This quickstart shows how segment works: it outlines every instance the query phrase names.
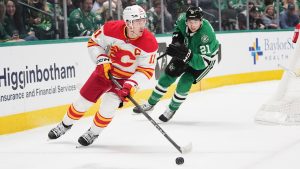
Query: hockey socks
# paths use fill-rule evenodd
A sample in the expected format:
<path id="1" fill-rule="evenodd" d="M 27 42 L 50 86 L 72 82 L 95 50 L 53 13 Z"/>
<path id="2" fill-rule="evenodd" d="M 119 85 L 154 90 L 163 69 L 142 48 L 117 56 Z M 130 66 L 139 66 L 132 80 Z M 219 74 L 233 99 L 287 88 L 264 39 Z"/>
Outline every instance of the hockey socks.
<path id="1" fill-rule="evenodd" d="M 175 92 L 173 96 L 169 105 L 170 109 L 176 111 L 178 108 L 179 110 L 180 105 L 186 100 L 187 96 L 188 95 L 184 95 L 178 94 L 175 90 Z"/>
<path id="2" fill-rule="evenodd" d="M 149 104 L 154 105 L 158 102 L 159 102 L 163 95 L 167 92 L 167 88 L 162 87 L 161 85 L 157 84 L 154 89 L 149 99 L 148 100 Z"/>

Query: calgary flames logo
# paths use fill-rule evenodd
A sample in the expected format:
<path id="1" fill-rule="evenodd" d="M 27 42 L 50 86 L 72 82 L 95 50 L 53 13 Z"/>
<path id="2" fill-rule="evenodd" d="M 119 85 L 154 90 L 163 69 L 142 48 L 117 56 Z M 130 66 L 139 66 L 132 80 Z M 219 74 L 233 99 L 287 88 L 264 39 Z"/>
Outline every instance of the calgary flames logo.
<path id="1" fill-rule="evenodd" d="M 135 58 L 134 54 L 127 50 L 124 50 L 120 48 L 117 46 L 112 46 L 110 47 L 110 51 L 109 55 L 113 63 L 116 63 L 124 67 L 129 67 L 133 64 L 136 59 L 136 56 Z"/>

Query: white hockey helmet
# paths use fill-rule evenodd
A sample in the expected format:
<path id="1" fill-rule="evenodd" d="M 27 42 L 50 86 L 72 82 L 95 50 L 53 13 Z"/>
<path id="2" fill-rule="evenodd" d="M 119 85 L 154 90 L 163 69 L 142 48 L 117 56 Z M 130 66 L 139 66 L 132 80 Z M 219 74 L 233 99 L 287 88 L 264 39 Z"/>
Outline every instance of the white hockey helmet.
<path id="1" fill-rule="evenodd" d="M 129 6 L 124 9 L 123 14 L 123 19 L 126 23 L 126 21 L 130 21 L 138 19 L 146 18 L 147 17 L 146 14 L 145 10 L 140 6 L 138 5 L 131 5 L 133 6 Z"/>

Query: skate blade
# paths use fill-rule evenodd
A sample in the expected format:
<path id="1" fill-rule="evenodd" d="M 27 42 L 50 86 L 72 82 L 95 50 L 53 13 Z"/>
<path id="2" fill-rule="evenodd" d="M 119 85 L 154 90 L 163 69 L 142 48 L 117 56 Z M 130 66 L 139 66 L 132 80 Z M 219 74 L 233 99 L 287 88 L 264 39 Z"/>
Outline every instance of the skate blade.
<path id="1" fill-rule="evenodd" d="M 135 115 L 142 115 L 144 113 L 136 113 L 132 111 L 132 113 L 130 114 Z M 151 111 L 144 111 L 148 114 L 152 114 L 153 110 L 149 110 Z"/>
<path id="2" fill-rule="evenodd" d="M 74 148 L 78 149 L 86 147 L 87 146 L 80 145 L 76 145 L 76 147 Z"/>
<path id="3" fill-rule="evenodd" d="M 156 123 L 159 124 L 165 124 L 169 122 L 167 120 L 166 122 L 159 120 L 161 119 L 157 118 Z"/>
<path id="4" fill-rule="evenodd" d="M 46 141 L 48 142 L 53 141 L 58 139 L 53 139 L 47 138 Z"/>
<path id="5" fill-rule="evenodd" d="M 141 115 L 143 113 L 137 113 L 133 112 L 130 114 L 135 115 Z"/>

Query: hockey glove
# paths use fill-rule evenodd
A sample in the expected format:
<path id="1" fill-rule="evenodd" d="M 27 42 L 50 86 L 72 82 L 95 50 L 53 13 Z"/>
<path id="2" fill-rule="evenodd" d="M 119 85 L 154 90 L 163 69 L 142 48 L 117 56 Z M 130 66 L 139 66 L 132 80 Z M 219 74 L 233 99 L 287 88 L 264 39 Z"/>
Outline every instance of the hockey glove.
<path id="1" fill-rule="evenodd" d="M 183 35 L 179 32 L 173 32 L 172 38 L 172 42 L 170 43 L 174 44 L 176 43 L 183 44 L 184 43 L 184 39 Z"/>
<path id="2" fill-rule="evenodd" d="M 174 43 L 176 44 L 170 44 L 167 48 L 166 53 L 172 57 L 182 60 L 184 63 L 188 63 L 191 59 L 193 55 L 191 51 L 191 50 L 186 47 L 185 46 L 185 45 L 178 43 Z"/>
<path id="3" fill-rule="evenodd" d="M 122 87 L 117 93 L 120 99 L 124 102 L 128 102 L 128 99 L 126 97 L 130 95 L 131 96 L 132 96 L 136 93 L 137 89 L 136 86 L 137 86 L 136 82 L 132 81 L 126 81 L 123 85 Z"/>
<path id="4" fill-rule="evenodd" d="M 107 79 L 109 79 L 108 73 L 112 68 L 111 62 L 109 58 L 108 59 L 107 55 L 105 55 L 101 54 L 97 59 L 97 68 L 99 72 L 100 76 L 103 76 Z"/>

